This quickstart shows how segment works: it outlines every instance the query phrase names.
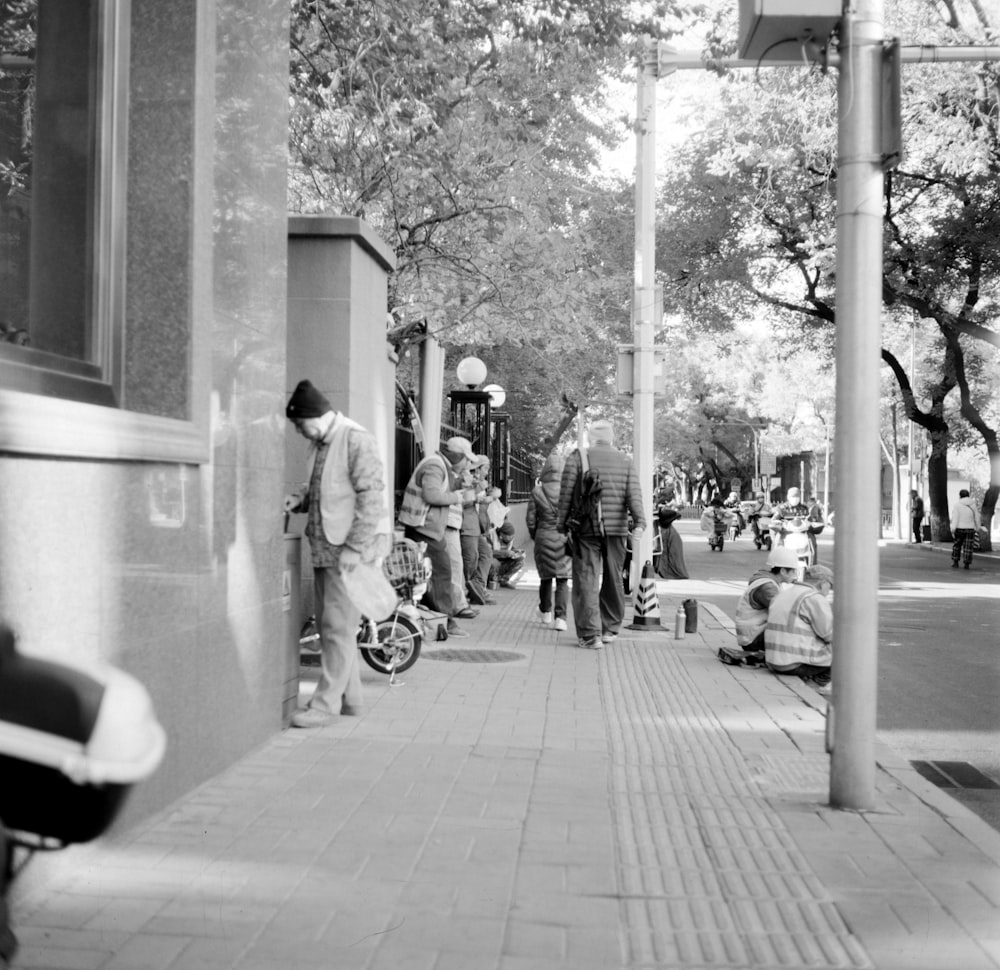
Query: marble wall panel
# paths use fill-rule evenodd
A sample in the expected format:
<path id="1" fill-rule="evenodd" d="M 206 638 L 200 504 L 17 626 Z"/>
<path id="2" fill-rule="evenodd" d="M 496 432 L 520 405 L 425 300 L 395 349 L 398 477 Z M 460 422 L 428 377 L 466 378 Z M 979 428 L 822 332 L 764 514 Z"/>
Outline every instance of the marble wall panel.
<path id="1" fill-rule="evenodd" d="M 160 770 L 133 793 L 120 825 L 156 810 L 218 771 L 280 728 L 285 680 L 281 493 L 285 462 L 286 184 L 288 6 L 271 0 L 133 0 L 137 125 L 129 159 L 143 198 L 130 193 L 131 217 L 146 226 L 129 263 L 129 398 L 157 414 L 201 406 L 176 377 L 165 387 L 157 373 L 184 351 L 185 338 L 209 343 L 211 462 L 201 465 L 0 457 L 0 615 L 18 629 L 24 649 L 50 656 L 109 660 L 144 682 L 168 733 L 168 753 Z"/>

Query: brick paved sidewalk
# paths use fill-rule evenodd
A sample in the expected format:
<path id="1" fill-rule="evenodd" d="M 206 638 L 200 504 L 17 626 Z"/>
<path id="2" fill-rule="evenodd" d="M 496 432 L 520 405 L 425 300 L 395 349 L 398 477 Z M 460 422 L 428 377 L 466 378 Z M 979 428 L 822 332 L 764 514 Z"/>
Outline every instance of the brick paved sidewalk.
<path id="1" fill-rule="evenodd" d="M 14 925 L 23 946 L 14 968 L 130 970 L 319 970 L 485 970 L 858 967 L 974 970 L 1000 967 L 1000 836 L 909 768 L 880 753 L 877 810 L 869 813 L 838 812 L 826 807 L 825 700 L 798 681 L 720 664 L 714 654 L 729 634 L 725 616 L 703 608 L 698 633 L 674 641 L 671 630 L 629 631 L 602 652 L 579 650 L 572 634 L 540 626 L 532 588 L 498 591 L 498 603 L 467 624 L 471 639 L 431 643 L 398 688 L 366 671 L 367 714 L 319 730 L 287 731 L 164 812 L 122 835 L 61 853 L 41 879 L 26 878 L 14 897 Z M 671 617 L 678 602 L 661 583 L 661 617 Z"/>

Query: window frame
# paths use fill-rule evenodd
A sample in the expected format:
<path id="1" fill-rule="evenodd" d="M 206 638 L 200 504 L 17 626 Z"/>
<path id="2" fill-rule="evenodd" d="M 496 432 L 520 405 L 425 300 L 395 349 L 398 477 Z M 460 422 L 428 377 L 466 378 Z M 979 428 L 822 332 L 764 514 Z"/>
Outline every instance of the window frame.
<path id="1" fill-rule="evenodd" d="M 125 310 L 131 0 L 100 0 L 99 40 L 97 55 L 97 118 L 93 144 L 95 171 L 91 327 L 93 350 L 91 361 L 74 361 L 27 347 L 10 347 L 0 361 L 0 452 L 64 457 L 200 463 L 209 462 L 209 348 L 201 327 L 192 326 L 187 390 L 188 420 L 169 418 L 128 410 L 125 389 Z M 192 304 L 188 309 L 194 319 L 193 300 L 212 286 L 201 261 L 195 259 L 197 225 L 192 233 Z M 197 158 L 192 161 L 195 173 L 201 168 Z"/>

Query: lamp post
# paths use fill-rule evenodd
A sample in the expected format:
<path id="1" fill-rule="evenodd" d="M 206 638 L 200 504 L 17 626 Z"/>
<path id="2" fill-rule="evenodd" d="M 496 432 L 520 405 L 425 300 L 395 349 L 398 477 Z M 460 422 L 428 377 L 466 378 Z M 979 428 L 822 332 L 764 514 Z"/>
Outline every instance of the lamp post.
<path id="1" fill-rule="evenodd" d="M 506 401 L 506 393 L 503 387 L 497 384 L 490 384 L 482 389 L 490 395 L 491 423 L 488 455 L 491 463 L 491 478 L 493 483 L 501 489 L 501 501 L 506 505 L 508 498 L 508 486 L 510 475 L 510 441 L 509 414 L 500 410 Z"/>
<path id="2" fill-rule="evenodd" d="M 504 389 L 497 383 L 478 389 L 487 377 L 487 366 L 478 357 L 462 358 L 456 369 L 456 376 L 466 389 L 449 391 L 451 426 L 469 438 L 475 453 L 489 456 L 491 465 L 491 483 L 501 488 L 502 501 L 506 502 L 509 456 L 509 435 L 507 431 L 508 415 L 492 409 L 501 407 L 507 398 Z"/>

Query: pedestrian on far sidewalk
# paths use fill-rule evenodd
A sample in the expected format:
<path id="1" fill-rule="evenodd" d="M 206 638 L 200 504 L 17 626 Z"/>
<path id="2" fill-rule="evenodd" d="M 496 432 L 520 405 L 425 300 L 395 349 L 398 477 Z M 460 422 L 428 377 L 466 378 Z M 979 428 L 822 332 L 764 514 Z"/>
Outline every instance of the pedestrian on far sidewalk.
<path id="1" fill-rule="evenodd" d="M 969 570 L 973 557 L 973 553 L 976 536 L 980 528 L 980 519 L 979 514 L 973 503 L 968 489 L 961 489 L 959 493 L 959 499 L 952 512 L 950 525 L 953 533 L 954 541 L 951 558 L 953 568 L 958 568 L 960 557 L 965 569 Z"/>
<path id="2" fill-rule="evenodd" d="M 357 715 L 363 712 L 362 687 L 358 665 L 357 634 L 361 613 L 348 594 L 344 577 L 361 563 L 377 562 L 390 551 L 391 526 L 386 503 L 384 468 L 375 439 L 365 428 L 333 409 L 327 398 L 306 379 L 298 384 L 287 405 L 286 416 L 309 442 L 306 484 L 284 498 L 285 512 L 307 512 L 306 534 L 311 548 L 314 582 L 316 628 L 319 635 L 321 667 L 320 677 L 306 708 L 293 714 L 290 724 L 297 728 L 320 727 L 339 715 Z"/>
<path id="3" fill-rule="evenodd" d="M 568 585 L 572 562 L 566 552 L 566 536 L 557 530 L 560 484 L 565 461 L 553 452 L 547 458 L 541 472 L 540 480 L 531 493 L 526 512 L 527 529 L 534 542 L 534 558 L 540 581 L 539 592 L 539 609 L 543 626 L 552 624 L 556 631 L 567 630 Z"/>
<path id="4" fill-rule="evenodd" d="M 923 500 L 916 490 L 910 490 L 910 510 L 912 534 L 914 543 L 922 543 L 922 522 L 925 513 Z"/>
<path id="5" fill-rule="evenodd" d="M 611 422 L 602 419 L 592 422 L 588 432 L 590 447 L 573 451 L 566 461 L 561 479 L 557 529 L 564 534 L 571 533 L 572 567 L 572 586 L 571 599 L 579 647 L 597 650 L 618 636 L 624 618 L 625 604 L 622 578 L 630 513 L 633 521 L 632 536 L 637 541 L 645 529 L 646 520 L 641 487 L 632 460 L 613 446 L 614 436 Z M 580 500 L 587 501 L 588 493 L 594 495 L 581 519 L 577 506 Z M 599 480 L 600 491 L 594 488 Z"/>

